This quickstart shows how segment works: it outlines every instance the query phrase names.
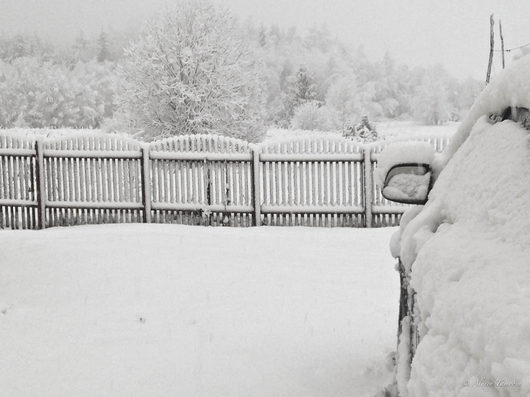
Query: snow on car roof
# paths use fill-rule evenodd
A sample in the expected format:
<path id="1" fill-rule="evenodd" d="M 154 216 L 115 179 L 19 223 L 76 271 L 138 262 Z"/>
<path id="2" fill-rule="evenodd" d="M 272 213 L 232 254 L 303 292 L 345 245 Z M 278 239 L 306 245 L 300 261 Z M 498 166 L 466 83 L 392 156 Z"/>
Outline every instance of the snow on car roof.
<path id="1" fill-rule="evenodd" d="M 441 155 L 436 158 L 434 165 L 434 169 L 439 173 L 469 135 L 473 126 L 480 117 L 494 113 L 499 113 L 507 107 L 525 107 L 530 109 L 530 54 L 515 61 L 493 78 L 477 98 L 469 112 L 452 138 L 450 143 Z"/>

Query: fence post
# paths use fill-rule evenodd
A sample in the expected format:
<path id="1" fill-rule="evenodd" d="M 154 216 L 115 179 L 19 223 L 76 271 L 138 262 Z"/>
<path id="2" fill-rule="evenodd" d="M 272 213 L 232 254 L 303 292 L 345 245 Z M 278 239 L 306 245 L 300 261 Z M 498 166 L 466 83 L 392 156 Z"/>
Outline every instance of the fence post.
<path id="1" fill-rule="evenodd" d="M 212 176 L 211 165 L 213 166 L 214 163 L 209 161 L 205 157 L 204 162 L 206 182 L 206 208 L 207 208 L 206 212 L 202 211 L 202 216 L 203 218 L 201 222 L 204 221 L 206 224 L 206 226 L 212 226 L 212 215 L 210 210 L 212 202 L 212 197 L 213 187 Z"/>
<path id="2" fill-rule="evenodd" d="M 45 210 L 46 200 L 44 168 L 44 152 L 43 154 L 44 147 L 43 140 L 39 138 L 36 141 L 35 149 L 36 148 L 36 195 L 37 200 L 38 222 L 38 229 L 44 229 L 46 224 L 45 221 Z"/>
<path id="3" fill-rule="evenodd" d="M 150 158 L 149 153 L 150 149 L 148 144 L 144 144 L 141 149 L 142 153 L 141 167 L 142 169 L 142 199 L 143 203 L 144 213 L 143 219 L 144 223 L 151 223 L 151 192 L 150 169 Z"/>
<path id="4" fill-rule="evenodd" d="M 261 226 L 261 201 L 260 178 L 260 151 L 259 147 L 254 147 L 252 150 L 252 156 L 253 160 L 252 165 L 253 172 L 252 173 L 252 182 L 253 194 L 252 203 L 254 210 L 254 218 L 253 222 L 254 226 Z"/>
<path id="5" fill-rule="evenodd" d="M 371 158 L 371 147 L 364 147 L 364 195 L 365 223 L 365 227 L 369 228 L 372 227 L 372 213 L 373 191 L 373 170 Z"/>

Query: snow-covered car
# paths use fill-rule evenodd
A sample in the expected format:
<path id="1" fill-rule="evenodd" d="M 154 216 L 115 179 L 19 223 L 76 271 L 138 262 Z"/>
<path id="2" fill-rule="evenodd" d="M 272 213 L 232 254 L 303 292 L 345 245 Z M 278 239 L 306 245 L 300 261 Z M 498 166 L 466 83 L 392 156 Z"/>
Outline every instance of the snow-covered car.
<path id="1" fill-rule="evenodd" d="M 421 205 L 411 207 L 403 216 L 400 227 L 391 242 L 391 252 L 398 259 L 402 285 L 396 376 L 398 393 L 401 397 L 454 396 L 530 396 L 530 116 L 530 55 L 515 61 L 495 77 L 479 96 L 448 146 L 442 153 L 436 154 L 429 144 L 415 142 L 391 144 L 383 152 L 379 161 L 379 182 L 384 196 L 391 200 Z"/>

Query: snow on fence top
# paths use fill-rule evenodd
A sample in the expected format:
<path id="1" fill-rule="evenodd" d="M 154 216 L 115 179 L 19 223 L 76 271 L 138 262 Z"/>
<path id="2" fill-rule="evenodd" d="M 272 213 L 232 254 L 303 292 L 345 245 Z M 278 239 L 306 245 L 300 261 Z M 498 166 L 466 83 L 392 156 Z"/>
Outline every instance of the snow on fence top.
<path id="1" fill-rule="evenodd" d="M 3 131 L 0 135 L 0 149 L 35 149 L 35 139 L 32 137 L 20 136 L 15 133 L 11 132 Z"/>
<path id="2" fill-rule="evenodd" d="M 430 142 L 437 152 L 441 152 L 449 142 L 450 137 L 443 135 L 435 135 L 417 134 L 399 137 L 363 144 L 336 135 L 288 137 L 256 144 L 252 144 L 241 139 L 216 135 L 198 134 L 171 137 L 149 143 L 149 148 L 154 151 L 206 152 L 225 153 L 249 153 L 254 150 L 258 150 L 262 153 L 314 153 L 360 153 L 366 148 L 371 148 L 374 153 L 379 153 L 388 143 L 412 140 L 418 140 Z M 9 130 L 0 130 L 0 148 L 34 148 L 35 142 L 40 139 L 44 141 L 44 149 L 69 150 L 121 150 L 126 151 L 139 150 L 146 144 L 125 134 L 110 134 L 95 130 L 37 129 L 11 129 Z"/>
<path id="3" fill-rule="evenodd" d="M 265 142 L 257 146 L 264 152 L 262 153 L 359 153 L 362 151 L 363 147 L 356 142 L 337 136 L 329 135 L 331 136 L 316 136 L 292 137 L 274 141 L 272 142 Z"/>
<path id="4" fill-rule="evenodd" d="M 63 150 L 94 150 L 98 151 L 102 150 L 107 151 L 135 151 L 140 150 L 142 143 L 124 134 L 108 134 L 100 132 L 91 132 L 84 132 L 79 134 L 73 133 L 57 137 L 44 139 L 44 149 Z"/>
<path id="5" fill-rule="evenodd" d="M 260 152 L 260 159 L 263 161 L 359 161 L 363 159 L 363 147 L 357 143 L 344 138 L 335 136 L 321 137 L 307 137 L 301 137 L 289 138 L 272 142 L 266 142 L 256 146 Z"/>
<path id="6" fill-rule="evenodd" d="M 251 144 L 243 140 L 224 136 L 201 134 L 195 135 L 185 135 L 172 137 L 150 143 L 150 149 L 157 151 L 171 151 L 194 152 L 236 153 L 249 153 L 251 150 Z"/>

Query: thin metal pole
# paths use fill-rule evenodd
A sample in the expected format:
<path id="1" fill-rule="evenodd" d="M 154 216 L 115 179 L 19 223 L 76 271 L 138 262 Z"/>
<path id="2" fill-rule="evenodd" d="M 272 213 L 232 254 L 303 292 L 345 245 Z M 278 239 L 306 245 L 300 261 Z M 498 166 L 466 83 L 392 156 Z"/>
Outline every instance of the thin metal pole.
<path id="1" fill-rule="evenodd" d="M 490 50 L 488 66 L 486 80 L 486 84 L 488 84 L 490 80 L 492 66 L 494 49 L 494 21 L 493 14 L 491 14 L 490 17 Z"/>

